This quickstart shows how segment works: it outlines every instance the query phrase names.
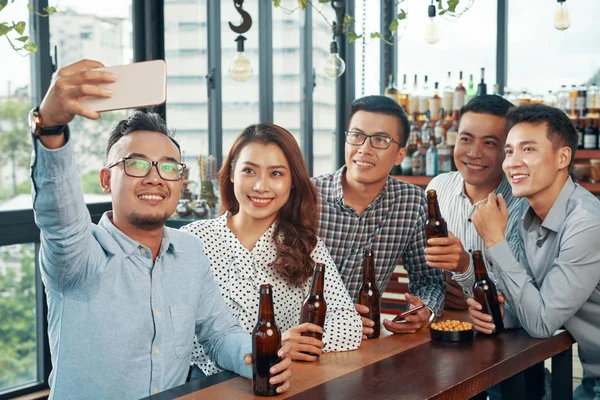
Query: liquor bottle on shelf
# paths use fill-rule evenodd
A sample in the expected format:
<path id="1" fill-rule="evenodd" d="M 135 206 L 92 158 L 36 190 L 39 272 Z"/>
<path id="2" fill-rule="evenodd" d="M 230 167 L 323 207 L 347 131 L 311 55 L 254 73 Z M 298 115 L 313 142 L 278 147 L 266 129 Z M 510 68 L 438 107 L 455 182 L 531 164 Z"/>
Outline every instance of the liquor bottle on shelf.
<path id="1" fill-rule="evenodd" d="M 465 99 L 466 89 L 463 84 L 463 71 L 459 71 L 459 81 L 457 87 L 455 88 L 453 100 L 453 111 L 459 111 L 465 103 Z"/>
<path id="2" fill-rule="evenodd" d="M 514 105 L 516 105 L 517 99 L 517 98 L 514 92 L 510 87 L 506 86 L 504 88 L 504 93 L 503 97 L 508 101 Z"/>
<path id="3" fill-rule="evenodd" d="M 558 99 L 556 95 L 554 94 L 552 90 L 549 90 L 543 100 L 544 104 L 552 107 L 556 107 L 558 103 Z"/>
<path id="4" fill-rule="evenodd" d="M 600 118 L 600 92 L 598 87 L 595 83 L 588 87 L 587 93 L 586 104 L 587 111 L 589 116 L 593 118 Z"/>
<path id="5" fill-rule="evenodd" d="M 419 104 L 418 108 L 419 112 L 419 119 L 424 121 L 425 117 L 425 113 L 429 110 L 429 99 L 430 95 L 429 92 L 428 77 L 426 74 L 424 77 L 424 81 L 419 98 Z"/>
<path id="6" fill-rule="evenodd" d="M 440 174 L 452 171 L 452 154 L 450 146 L 447 143 L 443 135 L 441 143 L 437 146 L 438 158 L 438 173 Z"/>
<path id="7" fill-rule="evenodd" d="M 516 105 L 530 104 L 532 99 L 526 87 L 521 88 L 521 92 L 517 97 L 517 103 Z"/>
<path id="8" fill-rule="evenodd" d="M 409 176 L 413 174 L 412 172 L 413 154 L 418 150 L 418 146 L 420 139 L 420 131 L 416 128 L 415 121 L 413 121 L 408 139 L 407 146 L 407 153 L 404 159 L 401 164 L 402 175 L 407 175 Z"/>
<path id="9" fill-rule="evenodd" d="M 426 113 L 425 118 L 426 118 L 421 128 L 421 141 L 427 148 L 429 141 L 429 139 L 434 133 L 433 127 L 429 118 L 428 113 Z"/>
<path id="10" fill-rule="evenodd" d="M 557 105 L 556 107 L 562 110 L 567 114 L 569 113 L 569 91 L 567 90 L 566 85 L 562 84 L 560 89 L 557 93 Z"/>
<path id="11" fill-rule="evenodd" d="M 465 104 L 467 103 L 473 98 L 477 95 L 477 93 L 474 86 L 473 74 L 470 74 L 469 82 L 467 92 L 466 90 L 465 101 L 464 99 Z"/>
<path id="12" fill-rule="evenodd" d="M 450 152 L 451 156 L 450 158 L 451 162 L 451 170 L 456 172 L 457 168 L 453 158 L 454 148 L 456 143 L 458 132 L 458 122 L 459 112 L 454 110 L 453 115 L 453 119 L 452 124 L 449 128 L 446 133 L 446 140 L 447 144 L 450 148 Z"/>
<path id="13" fill-rule="evenodd" d="M 579 117 L 583 117 L 586 113 L 586 104 L 587 86 L 583 84 L 578 88 L 576 102 L 577 114 Z"/>
<path id="14" fill-rule="evenodd" d="M 578 135 L 578 144 L 577 148 L 579 149 L 583 149 L 584 147 L 584 137 L 583 139 L 584 133 L 584 127 L 582 124 L 583 119 L 575 119 L 571 118 L 571 121 L 575 127 L 576 131 Z"/>
<path id="15" fill-rule="evenodd" d="M 594 119 L 590 118 L 585 118 L 580 118 L 580 127 L 586 126 L 583 132 L 583 149 L 598 149 L 598 136 L 596 131 L 594 128 Z"/>
<path id="16" fill-rule="evenodd" d="M 417 120 L 416 117 L 418 117 L 419 111 L 419 99 L 418 78 L 416 74 L 415 73 L 414 78 L 413 88 L 412 90 L 409 97 L 409 110 L 415 121 Z"/>
<path id="17" fill-rule="evenodd" d="M 418 143 L 417 150 L 413 153 L 412 158 L 412 175 L 417 176 L 425 176 L 425 155 L 426 151 L 425 147 L 422 143 Z"/>
<path id="18" fill-rule="evenodd" d="M 384 95 L 389 98 L 393 100 L 395 101 L 393 102 L 398 102 L 398 91 L 394 85 L 393 73 L 389 75 L 388 85 L 385 89 L 384 91 Z"/>
<path id="19" fill-rule="evenodd" d="M 441 99 L 439 95 L 438 82 L 434 82 L 434 90 L 433 95 L 429 101 L 430 117 L 432 121 L 436 121 L 440 119 L 441 101 Z"/>
<path id="20" fill-rule="evenodd" d="M 405 73 L 403 76 L 403 83 L 399 94 L 398 101 L 399 105 L 402 107 L 405 112 L 407 116 L 410 115 L 409 102 L 409 96 L 407 84 L 407 76 Z"/>
<path id="21" fill-rule="evenodd" d="M 438 155 L 436 141 L 434 136 L 432 135 L 429 141 L 429 147 L 426 153 L 426 160 L 425 175 L 433 177 L 438 175 Z"/>
<path id="22" fill-rule="evenodd" d="M 594 131 L 598 139 L 597 140 L 598 144 L 597 148 L 600 149 L 600 117 L 596 117 L 594 118 L 593 119 Z"/>
<path id="23" fill-rule="evenodd" d="M 576 85 L 572 85 L 569 94 L 568 111 L 568 115 L 573 119 L 577 118 L 578 117 L 577 110 L 577 105 L 578 91 Z"/>
<path id="24" fill-rule="evenodd" d="M 484 78 L 485 68 L 482 67 L 481 70 L 481 80 L 477 88 L 477 96 L 486 95 L 487 93 L 487 85 Z"/>
<path id="25" fill-rule="evenodd" d="M 499 86 L 499 84 L 495 83 L 493 86 L 492 94 L 494 95 L 501 96 Z"/>
<path id="26" fill-rule="evenodd" d="M 452 86 L 452 82 L 451 73 L 452 72 L 448 71 L 446 86 L 444 88 L 442 100 L 442 106 L 443 110 L 446 114 L 446 116 L 451 116 L 453 108 L 454 93 L 454 89 Z"/>
<path id="27" fill-rule="evenodd" d="M 445 127 L 445 118 L 443 110 L 442 112 L 439 119 L 435 124 L 434 129 L 434 136 L 436 140 L 436 144 L 437 144 L 441 143 L 442 139 L 445 135 L 446 128 Z"/>

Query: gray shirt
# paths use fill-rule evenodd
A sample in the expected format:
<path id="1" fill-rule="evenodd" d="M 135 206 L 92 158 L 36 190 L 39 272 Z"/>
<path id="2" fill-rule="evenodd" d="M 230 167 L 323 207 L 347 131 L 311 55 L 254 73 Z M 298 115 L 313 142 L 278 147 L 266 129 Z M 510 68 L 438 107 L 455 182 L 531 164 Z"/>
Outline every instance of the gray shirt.
<path id="1" fill-rule="evenodd" d="M 589 192 L 568 178 L 543 222 L 529 206 L 523 214 L 521 234 L 523 254 L 519 255 L 520 264 L 505 240 L 489 248 L 486 254 L 488 261 L 500 279 L 499 284 L 522 325 L 530 335 L 541 338 L 550 336 L 563 325 L 579 343 L 579 355 L 586 377 L 600 378 L 600 201 Z"/>

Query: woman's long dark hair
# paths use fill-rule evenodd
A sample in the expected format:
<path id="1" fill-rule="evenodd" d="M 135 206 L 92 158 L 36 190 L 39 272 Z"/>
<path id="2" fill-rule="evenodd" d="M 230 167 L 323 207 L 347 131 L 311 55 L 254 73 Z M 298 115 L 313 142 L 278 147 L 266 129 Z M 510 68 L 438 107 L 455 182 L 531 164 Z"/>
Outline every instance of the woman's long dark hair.
<path id="1" fill-rule="evenodd" d="M 243 148 L 250 143 L 275 144 L 282 150 L 289 164 L 292 180 L 292 191 L 287 202 L 279 211 L 276 219 L 277 223 L 273 237 L 276 244 L 277 255 L 271 266 L 291 284 L 298 286 L 306 282 L 312 274 L 313 266 L 311 254 L 317 243 L 318 210 L 317 199 L 317 192 L 311 181 L 300 149 L 295 139 L 290 132 L 279 126 L 267 123 L 248 126 L 239 134 L 231 148 L 219 172 L 219 179 L 223 214 L 228 211 L 232 214 L 236 214 L 239 210 L 239 204 L 234 193 L 234 187 L 231 177 L 240 153 Z"/>

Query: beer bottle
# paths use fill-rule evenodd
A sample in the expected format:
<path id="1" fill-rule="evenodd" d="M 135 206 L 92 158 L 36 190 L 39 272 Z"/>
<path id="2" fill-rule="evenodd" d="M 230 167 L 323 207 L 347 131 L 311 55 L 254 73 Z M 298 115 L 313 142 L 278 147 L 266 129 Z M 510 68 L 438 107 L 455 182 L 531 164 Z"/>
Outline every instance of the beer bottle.
<path id="1" fill-rule="evenodd" d="M 373 250 L 367 248 L 364 253 L 363 283 L 359 291 L 359 304 L 363 305 L 369 308 L 369 313 L 361 313 L 362 317 L 368 318 L 374 322 L 373 330 L 372 334 L 367 335 L 368 340 L 380 337 L 380 307 L 381 297 L 376 282 L 375 275 Z"/>
<path id="2" fill-rule="evenodd" d="M 310 292 L 303 304 L 300 322 L 301 324 L 307 322 L 312 323 L 319 326 L 324 327 L 326 312 L 327 308 L 324 296 L 325 264 L 317 263 L 314 268 L 312 284 Z M 322 341 L 322 333 L 308 331 L 300 333 L 303 336 L 307 336 L 315 338 Z M 305 353 L 312 356 L 317 356 L 317 354 L 309 353 Z"/>
<path id="3" fill-rule="evenodd" d="M 447 225 L 441 214 L 437 198 L 437 194 L 435 190 L 431 189 L 427 191 L 428 215 L 428 220 L 425 227 L 426 235 L 426 239 L 441 237 L 448 237 Z"/>
<path id="4" fill-rule="evenodd" d="M 475 282 L 473 290 L 475 300 L 482 305 L 482 312 L 492 316 L 495 328 L 491 335 L 504 332 L 504 326 L 496 287 L 492 280 L 488 276 L 481 251 L 476 250 L 471 253 L 475 271 Z"/>
<path id="5" fill-rule="evenodd" d="M 253 390 L 255 395 L 262 396 L 273 396 L 277 395 L 276 389 L 278 385 L 273 385 L 268 382 L 271 377 L 270 368 L 274 365 L 280 362 L 277 352 L 281 346 L 281 336 L 280 331 L 275 322 L 272 295 L 272 287 L 268 284 L 264 284 L 260 286 L 260 303 L 258 320 L 252 332 L 253 372 Z"/>

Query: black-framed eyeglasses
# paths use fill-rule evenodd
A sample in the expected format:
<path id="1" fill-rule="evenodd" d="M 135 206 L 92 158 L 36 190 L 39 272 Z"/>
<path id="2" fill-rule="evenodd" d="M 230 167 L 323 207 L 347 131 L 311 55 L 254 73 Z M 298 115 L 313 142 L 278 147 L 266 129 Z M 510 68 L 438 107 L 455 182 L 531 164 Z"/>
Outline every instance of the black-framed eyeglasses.
<path id="1" fill-rule="evenodd" d="M 173 161 L 151 161 L 139 158 L 131 157 L 124 157 L 119 160 L 111 164 L 107 168 L 109 169 L 123 162 L 125 174 L 132 177 L 142 178 L 147 176 L 150 172 L 153 166 L 156 166 L 159 176 L 163 179 L 169 181 L 177 181 L 182 178 L 186 166 L 185 164 Z"/>
<path id="2" fill-rule="evenodd" d="M 393 141 L 395 143 L 402 147 L 402 145 L 391 137 L 386 135 L 377 134 L 373 135 L 369 135 L 361 132 L 355 131 L 346 131 L 346 143 L 356 146 L 360 146 L 364 144 L 368 137 L 370 141 L 370 145 L 374 148 L 381 149 L 388 149 Z"/>

